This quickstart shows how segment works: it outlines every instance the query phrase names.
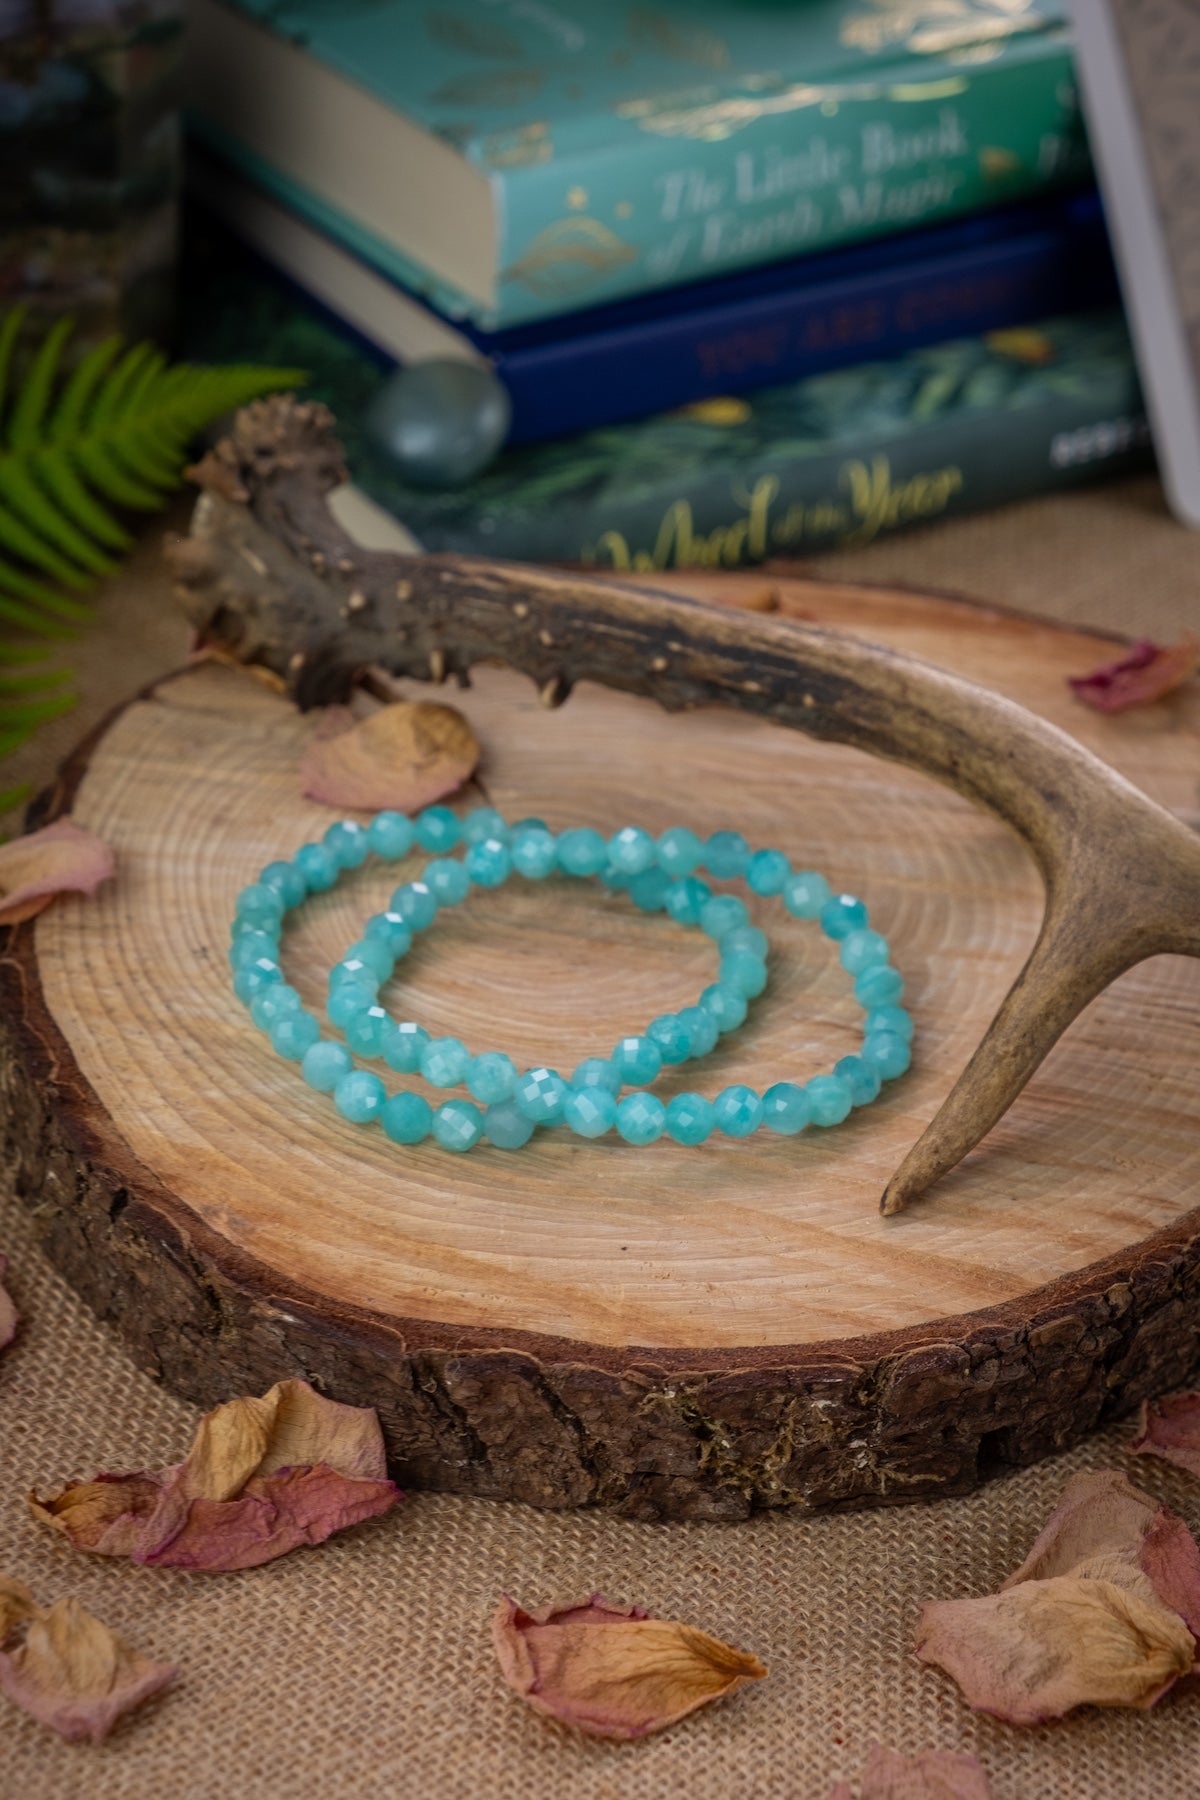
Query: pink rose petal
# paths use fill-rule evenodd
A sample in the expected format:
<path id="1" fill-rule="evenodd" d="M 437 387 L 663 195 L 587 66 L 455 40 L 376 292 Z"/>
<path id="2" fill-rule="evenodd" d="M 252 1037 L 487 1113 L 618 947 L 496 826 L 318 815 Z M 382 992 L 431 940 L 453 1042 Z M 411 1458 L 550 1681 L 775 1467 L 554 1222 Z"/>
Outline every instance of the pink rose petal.
<path id="1" fill-rule="evenodd" d="M 1087 676 L 1068 678 L 1068 684 L 1078 699 L 1096 710 L 1113 713 L 1157 700 L 1172 691 L 1195 674 L 1200 661 L 1200 642 L 1189 633 L 1173 646 L 1161 647 L 1148 640 L 1136 642 L 1123 657 L 1097 669 Z"/>
<path id="2" fill-rule="evenodd" d="M 1144 1403 L 1137 1435 L 1129 1447 L 1136 1453 L 1154 1456 L 1169 1461 L 1193 1476 L 1200 1477 L 1200 1393 L 1188 1392 Z"/>
<path id="3" fill-rule="evenodd" d="M 3 1279 L 7 1266 L 7 1259 L 0 1253 L 0 1349 L 4 1348 L 15 1336 L 18 1320 L 15 1305 L 3 1285 Z"/>
<path id="4" fill-rule="evenodd" d="M 91 895 L 99 884 L 115 875 L 113 852 L 101 839 L 64 818 L 42 829 L 0 845 L 0 925 L 11 925 L 32 917 L 45 908 L 58 892 L 75 891 Z"/>
<path id="5" fill-rule="evenodd" d="M 757 1659 L 689 1625 L 653 1618 L 641 1608 L 615 1606 L 594 1595 L 563 1607 L 548 1606 L 528 1612 L 505 1596 L 493 1617 L 493 1642 L 505 1681 L 535 1710 L 596 1737 L 634 1740 L 669 1725 L 711 1701 L 768 1672 Z"/>
<path id="6" fill-rule="evenodd" d="M 92 1553 L 128 1557 L 137 1563 L 223 1571 L 256 1566 L 390 1509 L 401 1495 L 386 1475 L 386 1457 L 376 1412 L 329 1401 L 301 1380 L 282 1381 L 261 1398 L 236 1399 L 216 1408 L 201 1421 L 190 1453 L 182 1463 L 158 1472 L 99 1476 L 89 1482 L 70 1482 L 54 1497 L 30 1496 L 34 1515 Z"/>
<path id="7" fill-rule="evenodd" d="M 945 1751 L 926 1750 L 909 1757 L 875 1744 L 868 1762 L 862 1773 L 858 1800 L 991 1800 L 991 1790 L 982 1765 L 975 1756 Z M 827 1800 L 855 1800 L 850 1784 L 844 1781 L 837 1783 Z"/>
<path id="8" fill-rule="evenodd" d="M 104 1738 L 117 1720 L 171 1683 L 178 1673 L 174 1667 L 147 1659 L 86 1610 L 77 1599 L 67 1597 L 44 1611 L 36 1608 L 17 1630 L 22 1640 L 12 1650 L 0 1650 L 0 1691 L 39 1722 L 49 1726 L 69 1740 Z"/>
<path id="9" fill-rule="evenodd" d="M 453 707 L 429 702 L 395 702 L 358 721 L 347 708 L 330 708 L 309 740 L 301 761 L 302 791 L 306 797 L 340 808 L 413 812 L 457 790 L 471 776 L 479 760 L 479 745 L 465 717 Z"/>

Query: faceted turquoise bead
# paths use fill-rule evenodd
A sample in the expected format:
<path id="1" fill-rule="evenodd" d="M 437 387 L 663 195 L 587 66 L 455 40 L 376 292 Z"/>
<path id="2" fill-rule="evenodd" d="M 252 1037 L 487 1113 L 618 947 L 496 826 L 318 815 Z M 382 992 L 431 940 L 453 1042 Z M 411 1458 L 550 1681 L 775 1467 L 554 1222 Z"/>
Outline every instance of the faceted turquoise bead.
<path id="1" fill-rule="evenodd" d="M 271 948 L 276 947 L 282 928 L 282 919 L 278 926 L 256 924 L 244 919 L 236 918 L 232 921 L 230 932 L 230 958 L 232 963 L 234 951 L 243 938 L 260 936 L 269 939 Z"/>
<path id="2" fill-rule="evenodd" d="M 300 1061 L 309 1049 L 318 1043 L 321 1035 L 319 1022 L 310 1012 L 299 1010 L 283 1014 L 270 1028 L 270 1041 L 276 1052 L 289 1060 Z"/>
<path id="3" fill-rule="evenodd" d="M 376 972 L 374 960 L 369 963 L 359 957 L 349 956 L 344 960 L 333 965 L 328 974 L 328 987 L 331 994 L 338 989 L 348 985 L 370 989 L 373 995 L 379 990 L 380 978 Z"/>
<path id="4" fill-rule="evenodd" d="M 525 1116 L 537 1124 L 549 1125 L 560 1123 L 564 1115 L 566 1101 L 571 1089 L 558 1072 L 541 1065 L 527 1070 L 519 1078 L 514 1096 L 516 1103 Z"/>
<path id="5" fill-rule="evenodd" d="M 791 865 L 786 855 L 775 849 L 765 848 L 752 854 L 746 866 L 745 877 L 747 884 L 754 893 L 763 896 L 775 896 L 783 891 L 784 884 L 791 873 Z"/>
<path id="6" fill-rule="evenodd" d="M 468 850 L 464 859 L 465 868 L 470 880 L 478 886 L 487 889 L 494 889 L 504 885 L 511 873 L 512 865 L 507 843 L 496 837 L 489 837 L 474 842 Z"/>
<path id="7" fill-rule="evenodd" d="M 849 1055 L 840 1059 L 835 1065 L 833 1073 L 849 1085 L 853 1104 L 856 1108 L 867 1105 L 877 1097 L 881 1087 L 881 1077 L 873 1066 L 858 1055 Z"/>
<path id="8" fill-rule="evenodd" d="M 354 1011 L 343 1026 L 347 1043 L 351 1049 L 360 1055 L 373 1057 L 381 1054 L 384 1038 L 391 1021 L 387 1011 L 378 1004 Z"/>
<path id="9" fill-rule="evenodd" d="M 364 1070 L 352 1070 L 339 1078 L 333 1090 L 334 1104 L 343 1117 L 353 1123 L 370 1123 L 378 1118 L 387 1097 L 382 1081 L 376 1075 Z"/>
<path id="10" fill-rule="evenodd" d="M 436 897 L 424 882 L 414 881 L 400 885 L 391 896 L 390 910 L 397 912 L 413 932 L 428 929 L 437 915 L 438 905 Z"/>
<path id="11" fill-rule="evenodd" d="M 496 1147 L 507 1150 L 513 1150 L 523 1147 L 533 1135 L 535 1126 L 521 1111 L 513 1100 L 509 1099 L 488 1107 L 484 1117 L 484 1134 L 488 1141 Z"/>
<path id="12" fill-rule="evenodd" d="M 607 861 L 605 867 L 599 871 L 599 880 L 608 888 L 613 891 L 627 891 L 630 887 L 634 878 L 628 873 L 616 869 Z"/>
<path id="13" fill-rule="evenodd" d="M 548 830 L 547 822 L 543 819 L 535 816 L 525 816 L 509 827 L 510 835 L 510 844 L 513 834 L 520 830 L 534 829 L 543 831 Z"/>
<path id="14" fill-rule="evenodd" d="M 865 1034 L 870 1035 L 878 1031 L 891 1032 L 910 1042 L 914 1031 L 914 1025 L 911 1016 L 904 1008 L 894 1004 L 886 1004 L 875 1008 L 868 1012 L 864 1027 Z"/>
<path id="15" fill-rule="evenodd" d="M 268 864 L 260 873 L 259 884 L 274 888 L 288 909 L 298 906 L 307 896 L 307 884 L 297 868 L 289 861 L 277 860 Z"/>
<path id="16" fill-rule="evenodd" d="M 340 1029 L 345 1029 L 350 1019 L 360 1012 L 365 1011 L 376 1004 L 377 990 L 359 983 L 347 982 L 336 988 L 330 995 L 326 1005 L 326 1014 L 331 1024 Z"/>
<path id="17" fill-rule="evenodd" d="M 462 820 L 462 833 L 464 841 L 469 845 L 475 845 L 490 839 L 497 839 L 507 844 L 509 832 L 508 824 L 496 809 L 484 806 L 477 808 Z"/>
<path id="18" fill-rule="evenodd" d="M 701 1004 L 680 1009 L 676 1016 L 687 1033 L 689 1041 L 689 1058 L 698 1059 L 710 1053 L 716 1045 L 720 1034 L 717 1022 L 710 1011 Z"/>
<path id="19" fill-rule="evenodd" d="M 822 908 L 818 916 L 822 932 L 835 941 L 844 940 L 850 933 L 866 926 L 868 921 L 867 908 L 861 900 L 850 894 L 841 894 L 832 897 Z"/>
<path id="20" fill-rule="evenodd" d="M 429 1032 L 418 1024 L 411 1022 L 393 1023 L 391 1030 L 384 1033 L 382 1046 L 384 1059 L 393 1070 L 400 1073 L 413 1073 L 419 1069 L 421 1056 L 425 1047 L 431 1040 Z"/>
<path id="21" fill-rule="evenodd" d="M 768 981 L 768 969 L 762 958 L 753 955 L 747 951 L 735 951 L 722 956 L 719 968 L 719 981 L 721 985 L 731 987 L 748 998 L 755 998 L 764 991 Z"/>
<path id="22" fill-rule="evenodd" d="M 251 1019 L 259 1029 L 269 1032 L 272 1026 L 282 1017 L 300 1010 L 302 1006 L 301 996 L 295 988 L 284 983 L 269 985 L 258 992 L 250 1002 Z"/>
<path id="23" fill-rule="evenodd" d="M 456 1086 L 465 1080 L 473 1060 L 470 1052 L 462 1041 L 452 1036 L 431 1040 L 422 1050 L 419 1067 L 421 1075 L 434 1086 L 447 1088 Z"/>
<path id="24" fill-rule="evenodd" d="M 565 1103 L 564 1120 L 567 1126 L 578 1135 L 588 1138 L 599 1138 L 612 1128 L 617 1118 L 618 1102 L 604 1087 L 590 1086 L 572 1089 Z"/>
<path id="25" fill-rule="evenodd" d="M 404 955 L 412 945 L 412 933 L 399 913 L 388 911 L 371 916 L 364 929 L 364 937 L 379 940 L 385 945 L 394 961 Z"/>
<path id="26" fill-rule="evenodd" d="M 466 1077 L 468 1089 L 474 1099 L 486 1105 L 491 1105 L 508 1099 L 512 1094 L 516 1084 L 518 1073 L 515 1065 L 506 1054 L 498 1052 L 483 1052 L 473 1058 Z"/>
<path id="27" fill-rule="evenodd" d="M 599 832 L 586 826 L 563 831 L 557 839 L 557 857 L 559 865 L 566 874 L 579 877 L 597 874 L 606 866 L 608 859 L 607 845 Z"/>
<path id="28" fill-rule="evenodd" d="M 692 873 L 700 864 L 703 854 L 703 846 L 698 836 L 687 827 L 672 827 L 662 833 L 656 842 L 656 857 L 659 867 L 671 877 L 679 877 Z"/>
<path id="29" fill-rule="evenodd" d="M 471 877 L 467 867 L 455 858 L 433 859 L 423 869 L 422 878 L 432 891 L 440 906 L 451 906 L 461 903 L 470 891 Z"/>
<path id="30" fill-rule="evenodd" d="M 665 1128 L 668 1135 L 681 1145 L 694 1146 L 705 1142 L 715 1128 L 716 1112 L 712 1102 L 700 1095 L 686 1092 L 673 1097 L 666 1107 Z"/>
<path id="31" fill-rule="evenodd" d="M 643 1146 L 655 1141 L 662 1136 L 666 1125 L 666 1109 L 662 1101 L 652 1094 L 639 1092 L 628 1095 L 618 1103 L 616 1110 L 616 1128 L 623 1139 L 633 1145 Z"/>
<path id="32" fill-rule="evenodd" d="M 831 897 L 831 889 L 823 876 L 814 871 L 798 871 L 785 880 L 782 894 L 785 907 L 793 916 L 804 919 L 817 918 Z"/>
<path id="33" fill-rule="evenodd" d="M 886 964 L 888 960 L 889 950 L 886 939 L 879 933 L 868 928 L 850 930 L 840 941 L 839 960 L 843 968 L 852 976 L 857 976 L 869 968 Z"/>
<path id="34" fill-rule="evenodd" d="M 422 848 L 439 855 L 457 846 L 462 838 L 462 826 L 457 816 L 450 808 L 443 805 L 434 805 L 422 810 L 415 822 L 415 838 Z"/>
<path id="35" fill-rule="evenodd" d="M 699 922 L 701 930 L 711 938 L 718 940 L 729 931 L 748 923 L 748 913 L 745 903 L 738 896 L 724 894 L 713 897 L 704 902 L 700 912 Z"/>
<path id="36" fill-rule="evenodd" d="M 269 957 L 260 957 L 241 965 L 234 978 L 234 989 L 237 996 L 245 1004 L 249 1004 L 264 988 L 283 983 L 283 974 L 279 964 Z"/>
<path id="37" fill-rule="evenodd" d="M 472 1102 L 461 1099 L 453 1099 L 443 1103 L 434 1113 L 432 1127 L 433 1136 L 442 1147 L 453 1152 L 464 1153 L 475 1147 L 483 1136 L 484 1116 Z"/>
<path id="38" fill-rule="evenodd" d="M 281 896 L 273 887 L 260 883 L 254 883 L 241 890 L 237 898 L 235 909 L 235 917 L 255 927 L 275 931 L 279 928 L 284 910 L 284 904 Z"/>
<path id="39" fill-rule="evenodd" d="M 663 871 L 655 866 L 633 876 L 628 883 L 629 896 L 635 906 L 647 913 L 662 911 L 665 906 L 667 893 L 672 879 Z"/>
<path id="40" fill-rule="evenodd" d="M 251 928 L 234 940 L 229 953 L 230 966 L 235 972 L 264 957 L 270 960 L 277 960 L 279 946 L 277 937 L 272 933 Z"/>
<path id="41" fill-rule="evenodd" d="M 840 1077 L 832 1074 L 815 1076 L 805 1085 L 812 1123 L 822 1127 L 830 1127 L 843 1121 L 850 1113 L 853 1103 L 852 1093 L 849 1084 Z"/>
<path id="42" fill-rule="evenodd" d="M 892 1032 L 872 1032 L 864 1038 L 861 1053 L 863 1060 L 871 1064 L 884 1080 L 891 1080 L 906 1072 L 911 1063 L 911 1047 L 906 1039 Z"/>
<path id="43" fill-rule="evenodd" d="M 302 1057 L 301 1070 L 304 1079 L 308 1085 L 319 1091 L 331 1092 L 342 1077 L 353 1069 L 352 1056 L 343 1044 L 330 1040 L 321 1040 L 309 1048 Z"/>
<path id="44" fill-rule="evenodd" d="M 510 853 L 514 869 L 527 880 L 543 880 L 553 873 L 557 865 L 557 839 L 544 825 L 532 822 L 514 827 L 510 837 Z"/>
<path id="45" fill-rule="evenodd" d="M 690 1055 L 690 1035 L 684 1023 L 676 1014 L 664 1014 L 653 1020 L 647 1028 L 645 1035 L 656 1044 L 664 1064 L 677 1064 L 686 1061 Z"/>
<path id="46" fill-rule="evenodd" d="M 392 974 L 395 958 L 386 944 L 377 937 L 364 937 L 349 947 L 343 960 L 347 963 L 356 959 L 366 966 L 377 981 L 386 981 Z"/>
<path id="47" fill-rule="evenodd" d="M 614 1048 L 610 1059 L 624 1085 L 640 1086 L 655 1080 L 662 1068 L 662 1057 L 660 1049 L 652 1039 L 646 1036 L 630 1035 L 620 1040 Z"/>
<path id="48" fill-rule="evenodd" d="M 750 1087 L 734 1084 L 717 1095 L 714 1104 L 716 1127 L 727 1136 L 741 1138 L 750 1136 L 763 1121 L 764 1107 L 762 1098 Z"/>
<path id="49" fill-rule="evenodd" d="M 767 1129 L 781 1135 L 795 1135 L 806 1127 L 810 1119 L 810 1105 L 805 1089 L 800 1085 L 787 1081 L 781 1081 L 768 1088 L 763 1096 L 763 1123 Z"/>
<path id="50" fill-rule="evenodd" d="M 339 868 L 344 870 L 358 867 L 365 861 L 368 851 L 368 839 L 366 830 L 355 821 L 342 821 L 330 826 L 323 835 L 322 842 L 333 857 Z"/>
<path id="51" fill-rule="evenodd" d="M 711 1014 L 721 1034 L 737 1029 L 746 1019 L 748 1008 L 744 995 L 722 983 L 714 983 L 703 990 L 700 996 L 700 1006 Z"/>
<path id="52" fill-rule="evenodd" d="M 433 1111 L 426 1098 L 411 1092 L 399 1092 L 386 1100 L 380 1112 L 380 1122 L 386 1134 L 391 1140 L 400 1144 L 409 1145 L 420 1142 L 429 1135 L 433 1120 Z"/>
<path id="53" fill-rule="evenodd" d="M 656 859 L 656 847 L 654 839 L 644 829 L 634 826 L 626 826 L 612 835 L 607 846 L 609 863 L 618 872 L 630 875 L 636 875 L 654 866 Z"/>
<path id="54" fill-rule="evenodd" d="M 682 925 L 694 926 L 699 923 L 701 909 L 711 896 L 711 890 L 707 883 L 694 875 L 689 875 L 672 881 L 665 898 L 666 910 L 675 922 Z"/>
<path id="55" fill-rule="evenodd" d="M 367 829 L 369 848 L 383 860 L 398 860 L 409 853 L 414 843 L 416 834 L 413 822 L 401 812 L 386 810 L 377 814 Z"/>
<path id="56" fill-rule="evenodd" d="M 576 1067 L 571 1079 L 571 1088 L 578 1089 L 599 1087 L 614 1096 L 619 1094 L 622 1085 L 622 1077 L 611 1061 L 603 1058 L 594 1057 L 585 1059 Z"/>
<path id="57" fill-rule="evenodd" d="M 304 844 L 296 852 L 292 861 L 304 879 L 309 893 L 328 891 L 336 884 L 339 867 L 331 852 L 322 844 Z"/>
<path id="58" fill-rule="evenodd" d="M 866 970 L 855 979 L 854 988 L 855 997 L 863 1007 L 871 1009 L 898 1001 L 904 992 L 904 980 L 898 970 L 889 966 L 876 966 Z"/>
<path id="59" fill-rule="evenodd" d="M 704 851 L 704 863 L 709 873 L 719 880 L 732 880 L 744 874 L 750 857 L 750 847 L 741 833 L 730 831 L 718 831 L 708 838 Z"/>
<path id="60" fill-rule="evenodd" d="M 766 935 L 761 929 L 747 924 L 743 924 L 724 934 L 718 941 L 722 957 L 738 951 L 746 951 L 765 962 L 769 948 L 769 942 Z"/>

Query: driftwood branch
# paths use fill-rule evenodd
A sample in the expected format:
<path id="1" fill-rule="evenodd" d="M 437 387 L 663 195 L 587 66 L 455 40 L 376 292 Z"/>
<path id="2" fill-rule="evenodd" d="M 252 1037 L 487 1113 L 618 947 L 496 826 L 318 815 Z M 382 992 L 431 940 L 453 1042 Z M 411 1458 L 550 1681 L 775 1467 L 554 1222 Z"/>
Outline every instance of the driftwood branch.
<path id="1" fill-rule="evenodd" d="M 234 431 L 195 471 L 203 489 L 189 536 L 167 547 L 184 609 L 203 637 L 245 662 L 275 671 L 301 708 L 341 701 L 370 664 L 410 678 L 467 680 L 472 663 L 499 660 L 532 677 L 545 704 L 560 705 L 580 678 L 647 696 L 668 710 L 717 703 L 760 714 L 819 738 L 842 742 L 924 771 L 1005 820 L 1027 844 L 1046 881 L 1047 909 L 1038 942 L 956 1086 L 886 1187 L 882 1211 L 896 1213 L 960 1161 L 1002 1117 L 1064 1030 L 1090 1000 L 1135 963 L 1163 951 L 1200 956 L 1200 839 L 1065 734 L 1003 698 L 915 659 L 789 620 L 723 611 L 700 602 L 637 590 L 597 577 L 454 556 L 409 556 L 361 549 L 335 522 L 326 497 L 345 477 L 331 415 L 319 406 L 276 397 L 239 413 Z"/>

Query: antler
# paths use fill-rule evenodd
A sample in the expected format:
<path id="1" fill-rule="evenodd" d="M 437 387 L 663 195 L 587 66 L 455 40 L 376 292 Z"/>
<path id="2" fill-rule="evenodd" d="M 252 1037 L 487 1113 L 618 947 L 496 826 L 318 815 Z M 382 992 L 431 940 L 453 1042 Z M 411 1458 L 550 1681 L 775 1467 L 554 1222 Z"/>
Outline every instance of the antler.
<path id="1" fill-rule="evenodd" d="M 1001 1118 L 1071 1021 L 1105 987 L 1141 959 L 1166 951 L 1200 956 L 1200 838 L 1061 731 L 1005 699 L 913 658 L 786 619 L 737 613 L 588 576 L 459 556 L 415 556 L 360 548 L 338 525 L 327 499 L 344 474 L 331 416 L 323 407 L 274 396 L 239 413 L 232 433 L 195 471 L 204 489 L 188 537 L 168 545 L 185 610 L 202 634 L 243 661 L 273 669 L 302 707 L 342 701 L 366 664 L 415 678 L 467 680 L 473 662 L 498 659 L 533 678 L 546 705 L 560 705 L 580 678 L 648 696 L 669 710 L 719 702 L 910 765 L 940 780 L 1008 822 L 1030 848 L 1046 883 L 1046 909 L 1039 939 L 964 1072 L 883 1193 L 882 1211 L 895 1214 L 959 1162 Z"/>

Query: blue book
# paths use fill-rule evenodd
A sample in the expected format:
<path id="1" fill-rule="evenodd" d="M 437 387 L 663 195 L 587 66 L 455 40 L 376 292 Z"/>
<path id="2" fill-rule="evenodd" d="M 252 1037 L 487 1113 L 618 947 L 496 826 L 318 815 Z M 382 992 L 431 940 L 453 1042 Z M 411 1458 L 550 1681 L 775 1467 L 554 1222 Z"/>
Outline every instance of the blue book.
<path id="1" fill-rule="evenodd" d="M 1089 169 L 1062 0 L 902 5 L 893 0 L 655 0 L 653 5 L 574 0 L 431 0 L 419 6 L 364 0 L 191 0 L 186 78 L 192 128 L 275 198 L 449 315 L 497 330 L 949 219 L 1077 183 Z"/>
<path id="2" fill-rule="evenodd" d="M 206 158 L 191 170 L 195 191 L 252 247 L 389 359 L 404 362 L 442 355 L 491 363 L 508 389 L 514 412 L 510 443 L 531 442 L 667 410 L 714 396 L 748 391 L 964 335 L 977 335 L 1114 299 L 1115 279 L 1100 203 L 1093 190 L 782 263 L 521 327 L 492 332 L 446 318 L 271 199 Z"/>

